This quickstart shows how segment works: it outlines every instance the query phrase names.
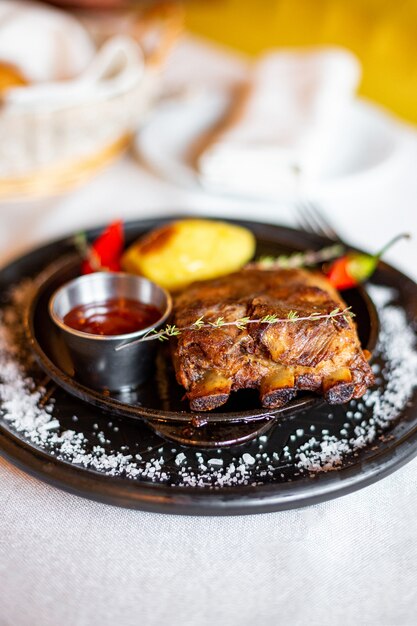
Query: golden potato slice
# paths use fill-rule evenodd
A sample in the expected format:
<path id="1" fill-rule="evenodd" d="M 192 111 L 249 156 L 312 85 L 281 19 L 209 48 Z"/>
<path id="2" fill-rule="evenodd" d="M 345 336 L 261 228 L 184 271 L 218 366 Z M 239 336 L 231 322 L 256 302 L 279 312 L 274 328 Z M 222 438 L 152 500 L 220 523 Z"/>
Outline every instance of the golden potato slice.
<path id="1" fill-rule="evenodd" d="M 210 279 L 233 272 L 239 269 L 251 259 L 255 250 L 255 239 L 252 233 L 245 228 L 224 222 L 199 219 L 185 219 L 162 226 L 152 231 L 136 242 L 124 253 L 121 266 L 128 272 L 142 275 L 172 291 L 180 289 L 197 280 Z"/>

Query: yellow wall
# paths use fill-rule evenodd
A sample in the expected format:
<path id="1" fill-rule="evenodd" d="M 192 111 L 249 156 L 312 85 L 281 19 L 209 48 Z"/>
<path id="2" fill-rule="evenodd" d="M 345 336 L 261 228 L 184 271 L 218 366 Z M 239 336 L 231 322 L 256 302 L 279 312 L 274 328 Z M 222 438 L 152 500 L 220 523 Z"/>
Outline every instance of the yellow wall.
<path id="1" fill-rule="evenodd" d="M 190 30 L 252 54 L 257 54 L 263 49 L 279 46 L 322 44 L 338 44 L 348 47 L 358 55 L 363 65 L 363 76 L 361 93 L 385 105 L 403 117 L 417 123 L 417 0 L 187 0 L 186 5 L 186 23 Z"/>

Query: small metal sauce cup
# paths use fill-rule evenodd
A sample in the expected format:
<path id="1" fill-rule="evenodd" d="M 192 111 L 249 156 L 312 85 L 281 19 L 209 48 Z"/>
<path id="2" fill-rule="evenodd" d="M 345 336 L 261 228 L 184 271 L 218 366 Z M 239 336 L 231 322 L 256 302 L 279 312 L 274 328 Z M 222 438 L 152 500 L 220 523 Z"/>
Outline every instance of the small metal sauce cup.
<path id="1" fill-rule="evenodd" d="M 103 391 L 127 391 L 138 386 L 152 373 L 153 360 L 157 341 L 142 342 L 120 351 L 114 350 L 117 346 L 138 339 L 150 330 L 158 328 L 166 321 L 172 310 L 172 301 L 170 295 L 162 288 L 145 278 L 124 273 L 98 272 L 76 278 L 59 288 L 52 296 L 49 303 L 49 312 L 53 321 L 58 327 L 68 348 L 73 362 L 75 377 L 86 386 Z M 64 323 L 65 316 L 77 306 L 103 302 L 115 298 L 127 298 L 156 306 L 161 312 L 161 317 L 156 323 L 141 330 L 127 334 L 102 336 L 91 334 L 76 330 Z"/>

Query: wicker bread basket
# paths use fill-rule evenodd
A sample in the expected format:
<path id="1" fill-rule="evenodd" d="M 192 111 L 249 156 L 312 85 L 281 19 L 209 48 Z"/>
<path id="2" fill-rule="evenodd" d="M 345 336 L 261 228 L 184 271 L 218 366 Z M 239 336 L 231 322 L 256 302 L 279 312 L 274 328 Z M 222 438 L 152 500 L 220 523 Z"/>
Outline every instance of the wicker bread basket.
<path id="1" fill-rule="evenodd" d="M 62 191 L 86 179 L 122 152 L 127 146 L 132 135 L 144 118 L 158 91 L 160 69 L 163 60 L 179 32 L 178 19 L 174 27 L 172 20 L 162 33 L 160 28 L 158 46 L 150 53 L 139 47 L 136 39 L 126 35 L 111 37 L 101 46 L 96 58 L 86 74 L 70 84 L 39 85 L 11 90 L 0 106 L 0 199 L 45 195 Z"/>

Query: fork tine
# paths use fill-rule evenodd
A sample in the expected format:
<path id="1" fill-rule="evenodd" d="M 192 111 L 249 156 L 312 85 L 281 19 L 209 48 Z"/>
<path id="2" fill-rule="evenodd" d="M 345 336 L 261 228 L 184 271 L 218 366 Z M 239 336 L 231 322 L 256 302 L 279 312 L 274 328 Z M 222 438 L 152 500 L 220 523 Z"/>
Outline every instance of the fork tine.
<path id="1" fill-rule="evenodd" d="M 321 210 L 318 209 L 316 205 L 309 201 L 302 201 L 297 203 L 296 207 L 298 215 L 298 223 L 304 230 L 335 241 L 341 241 L 340 237 L 324 215 Z"/>
<path id="2" fill-rule="evenodd" d="M 301 229 L 307 232 L 315 232 L 315 230 L 313 229 L 309 219 L 304 212 L 303 204 L 301 203 L 297 203 L 295 209 L 296 207 L 297 215 L 297 222 Z"/>
<path id="3" fill-rule="evenodd" d="M 322 210 L 318 208 L 315 204 L 308 200 L 306 203 L 307 208 L 314 217 L 317 222 L 321 227 L 322 230 L 328 238 L 335 240 L 340 240 L 340 238 L 329 220 L 325 215 Z"/>
<path id="4" fill-rule="evenodd" d="M 326 235 L 322 228 L 315 218 L 314 219 L 314 214 L 311 213 L 308 207 L 306 202 L 303 201 L 296 204 L 298 215 L 298 221 L 301 227 L 308 232 L 324 237 L 327 236 Z"/>
<path id="5" fill-rule="evenodd" d="M 317 212 L 314 207 L 309 201 L 304 203 L 304 211 L 308 214 L 310 219 L 312 223 L 315 227 L 314 232 L 322 236 L 327 237 L 329 236 L 328 232 L 325 226 L 320 219 Z"/>

